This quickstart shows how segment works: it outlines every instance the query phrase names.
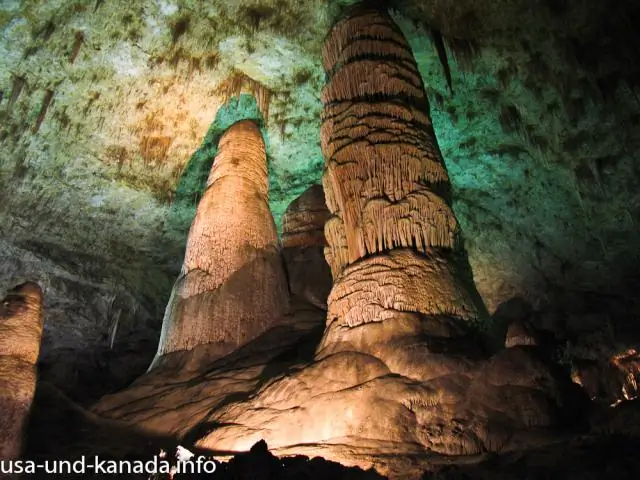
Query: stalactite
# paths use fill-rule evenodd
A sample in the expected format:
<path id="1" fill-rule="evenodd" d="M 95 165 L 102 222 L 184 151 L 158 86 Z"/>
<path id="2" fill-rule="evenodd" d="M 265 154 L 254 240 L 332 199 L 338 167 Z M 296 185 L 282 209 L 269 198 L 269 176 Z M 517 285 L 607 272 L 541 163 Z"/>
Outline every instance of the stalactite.
<path id="1" fill-rule="evenodd" d="M 474 41 L 466 39 L 448 37 L 444 39 L 446 45 L 452 53 L 460 69 L 464 71 L 472 71 L 473 67 L 473 61 L 479 54 L 479 46 Z"/>
<path id="2" fill-rule="evenodd" d="M 36 122 L 32 130 L 33 134 L 38 132 L 43 122 L 50 105 L 53 98 L 54 92 L 51 90 L 46 90 L 45 95 L 43 99 L 41 108 L 36 120 Z"/>
<path id="3" fill-rule="evenodd" d="M 217 154 L 189 234 L 182 272 L 173 290 L 165 315 L 158 353 L 152 368 L 161 363 L 162 357 L 172 352 L 190 350 L 203 345 L 208 349 L 204 359 L 209 361 L 234 349 L 261 334 L 276 322 L 287 305 L 287 287 L 280 254 L 276 229 L 268 204 L 268 181 L 265 146 L 257 125 L 250 121 L 242 121 L 233 125 L 221 138 Z"/>
<path id="4" fill-rule="evenodd" d="M 445 45 L 441 32 L 433 28 L 430 33 L 431 33 L 431 37 L 437 51 L 440 63 L 441 64 L 450 93 L 453 94 L 452 78 L 451 74 L 451 70 Z"/>
<path id="5" fill-rule="evenodd" d="M 376 198 L 369 201 L 365 206 L 362 212 L 362 226 L 365 251 L 371 253 L 383 252 L 397 248 L 403 248 L 412 247 L 419 251 L 426 253 L 431 247 L 455 248 L 458 231 L 458 225 L 451 209 L 440 197 L 423 188 L 409 194 L 399 202 L 394 203 L 382 198 Z"/>
<path id="6" fill-rule="evenodd" d="M 8 101 L 7 110 L 10 111 L 18 99 L 22 91 L 26 84 L 25 78 L 17 76 L 13 77 L 12 88 L 10 96 Z"/>
<path id="7" fill-rule="evenodd" d="M 257 104 L 264 118 L 265 122 L 268 122 L 271 99 L 272 93 L 270 89 L 261 83 L 238 71 L 233 71 L 222 84 L 218 87 L 218 91 L 221 95 L 224 103 L 228 102 L 231 98 L 239 97 L 244 89 L 248 90 L 256 99 Z"/>
<path id="8" fill-rule="evenodd" d="M 343 222 L 339 216 L 333 215 L 325 224 L 325 235 L 328 245 L 325 249 L 325 255 L 327 262 L 330 266 L 333 278 L 337 278 L 344 268 L 348 265 L 349 261 L 347 241 Z"/>
<path id="9" fill-rule="evenodd" d="M 69 63 L 73 64 L 78 56 L 80 49 L 84 40 L 84 33 L 81 31 L 77 31 L 75 34 L 75 38 L 69 58 Z"/>

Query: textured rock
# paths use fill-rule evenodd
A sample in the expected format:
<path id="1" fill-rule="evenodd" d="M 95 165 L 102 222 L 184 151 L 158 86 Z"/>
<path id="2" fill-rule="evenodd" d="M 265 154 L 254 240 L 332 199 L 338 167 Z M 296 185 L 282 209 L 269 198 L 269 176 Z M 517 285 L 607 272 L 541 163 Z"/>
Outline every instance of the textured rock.
<path id="1" fill-rule="evenodd" d="M 2 2 L 0 39 L 2 91 L 0 139 L 2 194 L 0 236 L 16 246 L 55 262 L 86 288 L 72 288 L 73 302 L 65 294 L 57 296 L 49 346 L 70 345 L 66 354 L 48 357 L 73 379 L 75 358 L 110 348 L 110 325 L 118 325 L 114 349 L 133 331 L 153 331 L 161 318 L 149 306 L 163 306 L 180 264 L 179 240 L 167 247 L 162 222 L 180 170 L 200 141 L 220 102 L 214 91 L 231 65 L 270 85 L 274 102 L 269 129 L 274 184 L 278 186 L 273 202 L 275 216 L 320 174 L 317 129 L 320 38 L 326 34 L 327 11 L 337 9 L 336 3 L 283 2 L 276 8 L 257 9 L 244 3 L 183 1 L 180 9 L 170 2 L 96 2 L 96 10 L 78 2 Z M 506 1 L 436 0 L 428 2 L 397 1 L 398 21 L 416 55 L 422 76 L 428 80 L 432 114 L 455 190 L 455 213 L 463 229 L 478 286 L 490 308 L 519 293 L 538 306 L 549 299 L 578 298 L 565 313 L 581 322 L 580 304 L 591 310 L 592 299 L 603 293 L 629 301 L 637 291 L 627 279 L 637 278 L 638 147 L 637 56 L 637 6 L 634 1 L 552 2 Z M 449 74 L 455 95 L 449 94 L 435 47 L 426 38 L 432 27 L 450 55 Z M 124 287 L 122 317 L 100 306 L 116 289 L 110 285 Z M 56 91 L 36 135 L 30 133 L 52 85 Z M 85 377 L 101 384 L 103 375 L 87 368 Z M 98 292 L 98 305 L 86 305 L 76 299 L 95 298 Z M 340 248 L 346 251 L 347 239 L 343 227 Z M 11 255 L 0 247 L 3 266 Z M 78 29 L 84 30 L 84 41 L 78 46 Z M 154 269 L 162 262 L 176 268 Z M 110 362 L 107 370 L 120 369 Z"/>
<path id="2" fill-rule="evenodd" d="M 39 355 L 43 328 L 42 291 L 36 283 L 26 283 L 16 287 L 4 298 L 0 307 L 0 459 L 9 460 L 18 458 L 21 454 L 30 410 L 36 387 L 37 373 L 36 363 Z"/>
<path id="3" fill-rule="evenodd" d="M 298 300 L 294 297 L 291 310 L 275 326 L 257 339 L 241 347 L 229 355 L 203 366 L 197 371 L 179 369 L 155 368 L 138 379 L 128 389 L 103 397 L 92 410 L 101 416 L 121 421 L 123 424 L 136 425 L 144 432 L 170 436 L 181 439 L 185 438 L 192 442 L 208 429 L 209 418 L 218 406 L 235 399 L 246 398 L 272 377 L 277 377 L 301 359 L 311 357 L 323 331 L 324 311 Z M 184 405 L 187 398 L 190 406 Z"/>
<path id="4" fill-rule="evenodd" d="M 326 330 L 312 364 L 272 382 L 249 401 L 223 406 L 214 417 L 221 426 L 197 442 L 200 447 L 241 451 L 262 437 L 276 449 L 294 450 L 296 445 L 314 445 L 315 451 L 347 463 L 355 460 L 335 446 L 344 443 L 352 453 L 371 443 L 377 452 L 359 460 L 397 474 L 398 465 L 386 465 L 379 457 L 392 451 L 399 456 L 410 454 L 416 443 L 426 450 L 460 456 L 502 450 L 538 441 L 529 429 L 551 432 L 558 426 L 571 391 L 570 381 L 536 358 L 535 351 L 511 349 L 482 364 L 478 339 L 472 336 L 467 325 L 484 315 L 460 243 L 456 219 L 448 205 L 450 200 L 445 170 L 428 117 L 409 116 L 410 108 L 404 106 L 415 102 L 427 105 L 419 79 L 405 72 L 416 69 L 402 35 L 387 15 L 373 10 L 358 11 L 332 29 L 325 45 L 326 66 L 336 66 L 322 95 L 326 105 L 322 140 L 328 166 L 324 183 L 328 206 L 341 229 L 334 247 L 336 229 L 327 223 L 328 259 L 333 262 L 334 286 L 330 295 Z M 382 214 L 369 206 L 378 204 L 381 197 L 391 205 L 407 205 L 400 216 Z M 360 45 L 361 38 L 378 40 Z"/>
<path id="5" fill-rule="evenodd" d="M 636 399 L 640 391 L 639 385 L 640 381 L 640 356 L 637 348 L 629 348 L 614 355 L 607 361 L 603 362 L 597 358 L 590 360 L 584 359 L 574 359 L 572 367 L 572 376 L 575 382 L 582 386 L 588 395 L 594 400 L 607 404 L 616 405 L 621 402 Z"/>
<path id="6" fill-rule="evenodd" d="M 406 462 L 405 472 L 414 472 L 416 478 L 457 480 L 464 478 L 495 480 L 507 478 L 555 478 L 560 474 L 565 478 L 578 480 L 588 478 L 637 478 L 640 469 L 634 457 L 640 444 L 637 436 L 640 405 L 637 401 L 623 404 L 606 412 L 608 416 L 597 421 L 592 434 L 582 434 L 576 438 L 566 436 L 551 444 L 540 448 L 499 454 L 450 457 L 431 453 L 415 460 L 429 460 L 422 470 L 418 462 Z M 81 453 L 96 455 L 103 459 L 148 461 L 162 449 L 168 453 L 176 450 L 177 440 L 143 435 L 133 427 L 127 427 L 115 421 L 104 421 L 75 405 L 49 385 L 42 383 L 38 385 L 29 435 L 29 447 L 25 457 L 37 461 L 64 458 L 76 458 Z M 256 473 L 268 475 L 270 479 L 291 479 L 324 480 L 328 478 L 380 478 L 373 472 L 366 473 L 334 464 L 315 456 L 311 447 L 299 446 L 300 450 L 307 450 L 308 457 L 293 456 L 277 458 L 265 451 L 266 445 L 261 442 L 251 447 L 249 453 L 241 453 L 232 458 L 222 452 L 216 452 L 217 468 L 214 478 L 255 479 Z M 181 443 L 194 453 L 210 456 L 211 452 L 199 450 L 188 443 Z M 148 475 L 126 476 L 132 479 L 148 480 Z M 187 479 L 203 477 L 196 475 L 184 475 Z M 90 471 L 84 478 L 94 478 Z M 97 474 L 95 478 L 105 478 Z"/>
<path id="7" fill-rule="evenodd" d="M 326 309 L 327 297 L 331 288 L 332 282 L 331 273 L 324 256 L 325 241 L 324 226 L 330 214 L 326 206 L 323 188 L 319 185 L 313 185 L 289 205 L 283 217 L 283 234 L 282 238 L 283 252 L 288 275 L 290 289 L 292 293 L 302 296 L 315 305 Z"/>
<path id="8" fill-rule="evenodd" d="M 333 66 L 324 95 L 328 110 L 363 111 L 362 126 L 371 118 L 379 123 L 374 131 L 363 130 L 365 148 L 349 148 L 361 138 L 349 128 L 341 130 L 338 118 L 325 113 L 323 131 L 327 165 L 324 188 L 331 219 L 326 223 L 327 255 L 334 277 L 323 338 L 314 328 L 314 335 L 273 341 L 277 328 L 199 373 L 178 372 L 174 379 L 153 371 L 139 379 L 130 389 L 102 400 L 94 411 L 156 434 L 168 434 L 194 442 L 198 448 L 229 452 L 246 451 L 262 439 L 278 454 L 310 454 L 362 468 L 374 467 L 385 475 L 419 478 L 430 454 L 475 455 L 488 451 L 498 452 L 551 441 L 557 428 L 576 419 L 566 416 L 569 406 L 577 416 L 583 399 L 568 378 L 541 357 L 535 347 L 512 347 L 487 360 L 470 325 L 485 315 L 473 283 L 455 219 L 449 205 L 449 188 L 435 137 L 424 114 L 417 125 L 402 123 L 412 101 L 427 103 L 420 89 L 406 87 L 412 78 L 400 74 L 389 84 L 386 77 L 375 73 L 378 59 L 384 73 L 411 70 L 411 53 L 391 18 L 383 12 L 357 9 L 330 32 L 325 50 L 328 64 Z M 400 205 L 416 191 L 426 203 L 407 201 L 411 215 L 403 217 L 364 214 L 381 196 Z M 310 328 L 304 317 L 293 311 L 286 323 L 299 329 Z M 380 40 L 349 50 L 349 46 L 360 38 L 376 36 Z M 367 79 L 359 94 L 358 80 Z M 300 345 L 310 348 L 301 356 Z M 292 359 L 284 369 L 282 359 Z"/>
<path id="9" fill-rule="evenodd" d="M 333 268 L 335 282 L 330 298 L 326 333 L 319 350 L 321 357 L 340 351 L 356 351 L 374 355 L 388 364 L 398 361 L 403 344 L 430 332 L 428 325 L 448 316 L 453 321 L 475 321 L 485 313 L 474 286 L 466 256 L 461 247 L 458 223 L 452 210 L 449 180 L 427 111 L 429 104 L 409 46 L 397 26 L 388 18 L 376 11 L 367 11 L 336 25 L 326 39 L 323 51 L 330 78 L 321 95 L 325 105 L 321 135 L 327 165 L 324 182 L 327 204 L 341 230 L 337 233 L 331 225 L 326 229 L 329 259 L 342 258 Z M 412 367 L 408 365 L 395 373 L 407 374 Z M 432 322 L 421 322 L 423 317 L 431 317 Z"/>
<path id="10" fill-rule="evenodd" d="M 74 395 L 92 390 L 92 397 L 123 385 L 152 359 L 167 298 L 180 269 L 186 235 L 173 236 L 166 219 L 192 165 L 190 158 L 202 143 L 214 117 L 225 108 L 229 81 L 237 73 L 251 80 L 242 89 L 258 83 L 270 92 L 269 122 L 265 127 L 270 160 L 271 208 L 278 226 L 287 205 L 322 175 L 319 90 L 323 82 L 321 42 L 335 16 L 346 3 L 284 0 L 275 9 L 270 2 L 146 2 L 142 0 L 85 2 L 16 0 L 0 2 L 0 193 L 0 264 L 17 266 L 0 272 L 0 289 L 3 293 L 17 279 L 36 279 L 46 290 L 47 329 L 42 348 L 53 381 Z M 633 303 L 637 284 L 640 205 L 638 168 L 640 105 L 637 101 L 639 8 L 636 1 L 542 2 L 532 7 L 530 0 L 435 0 L 427 2 L 395 1 L 393 15 L 414 52 L 431 104 L 431 114 L 455 193 L 454 210 L 463 230 L 476 283 L 490 311 L 516 294 L 554 314 L 579 314 L 578 307 L 603 293 Z M 121 316 L 106 308 L 113 294 L 124 307 Z M 34 128 L 50 91 L 54 93 L 36 134 Z M 188 230 L 194 209 L 180 210 Z M 117 322 L 116 340 L 112 348 L 108 336 Z M 196 199 L 200 192 L 190 184 L 186 194 Z M 136 351 L 144 351 L 142 360 L 127 362 Z M 440 52 L 449 58 L 444 76 Z M 126 363 L 128 374 L 111 362 Z M 152 348 L 139 348 L 140 337 Z M 566 301 L 581 294 L 579 303 Z M 89 390 L 78 384 L 94 382 Z"/>
<path id="11" fill-rule="evenodd" d="M 219 149 L 189 234 L 182 271 L 175 285 L 166 311 L 157 355 L 151 368 L 163 362 L 166 356 L 199 348 L 196 357 L 201 361 L 215 360 L 253 339 L 270 328 L 287 308 L 288 293 L 275 225 L 268 204 L 268 186 L 265 145 L 257 125 L 249 120 L 232 125 L 220 140 Z"/>
<path id="12" fill-rule="evenodd" d="M 505 340 L 505 347 L 508 348 L 518 346 L 532 345 L 534 346 L 539 344 L 536 332 L 532 327 L 524 322 L 518 322 L 518 321 L 511 324 L 508 329 Z"/>

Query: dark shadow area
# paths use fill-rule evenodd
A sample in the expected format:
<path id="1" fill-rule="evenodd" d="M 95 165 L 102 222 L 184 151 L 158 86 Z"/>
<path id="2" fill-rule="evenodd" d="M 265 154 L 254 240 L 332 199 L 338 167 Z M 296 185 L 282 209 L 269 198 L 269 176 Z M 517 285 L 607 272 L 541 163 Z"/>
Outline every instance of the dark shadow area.
<path id="1" fill-rule="evenodd" d="M 116 422 L 102 419 L 81 407 L 50 383 L 41 381 L 37 387 L 30 418 L 24 458 L 30 460 L 78 460 L 82 455 L 92 458 L 96 455 L 108 458 L 138 458 L 147 460 L 157 453 L 162 445 L 175 444 L 175 440 L 143 434 L 122 426 Z"/>

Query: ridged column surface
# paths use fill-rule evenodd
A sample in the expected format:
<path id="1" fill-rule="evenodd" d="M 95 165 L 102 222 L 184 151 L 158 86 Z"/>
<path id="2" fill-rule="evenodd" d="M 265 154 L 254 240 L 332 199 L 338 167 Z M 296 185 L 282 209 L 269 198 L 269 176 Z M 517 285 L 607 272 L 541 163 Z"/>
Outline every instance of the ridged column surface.
<path id="1" fill-rule="evenodd" d="M 205 344 L 209 349 L 209 360 L 226 354 L 256 337 L 275 323 L 287 305 L 288 291 L 280 254 L 276 228 L 268 203 L 268 180 L 265 145 L 258 126 L 253 121 L 242 121 L 231 126 L 222 137 L 204 194 L 198 205 L 196 215 L 189 233 L 182 272 L 174 287 L 165 315 L 157 358 L 176 351 L 188 351 Z"/>

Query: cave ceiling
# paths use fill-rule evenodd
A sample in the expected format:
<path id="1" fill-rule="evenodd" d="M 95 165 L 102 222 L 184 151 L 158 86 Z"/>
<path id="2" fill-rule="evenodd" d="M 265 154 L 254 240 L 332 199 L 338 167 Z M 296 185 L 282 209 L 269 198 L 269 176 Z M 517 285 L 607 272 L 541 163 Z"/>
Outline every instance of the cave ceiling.
<path id="1" fill-rule="evenodd" d="M 44 349 L 112 348 L 115 344 L 158 334 L 164 306 L 181 262 L 186 234 L 199 194 L 198 169 L 212 160 L 216 140 L 228 125 L 243 118 L 260 118 L 267 145 L 271 188 L 270 205 L 278 226 L 287 205 L 321 177 L 323 166 L 319 138 L 320 92 L 325 80 L 321 64 L 321 44 L 332 22 L 351 1 L 254 0 L 221 2 L 154 0 L 31 1 L 2 0 L 0 6 L 0 291 L 25 278 L 44 284 L 48 314 Z M 400 1 L 388 2 L 394 17 L 409 40 L 425 83 L 436 133 L 454 188 L 454 210 L 460 220 L 476 283 L 490 311 L 517 294 L 538 305 L 563 292 L 613 292 L 631 278 L 638 261 L 640 117 L 639 9 L 632 1 L 546 0 L 460 0 Z"/>

